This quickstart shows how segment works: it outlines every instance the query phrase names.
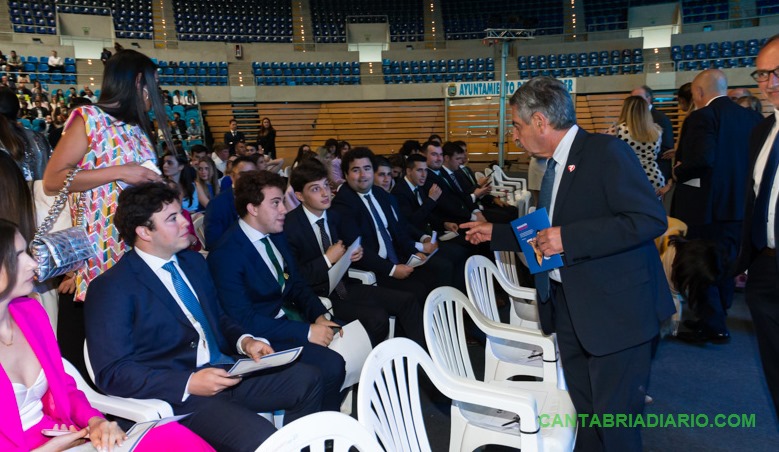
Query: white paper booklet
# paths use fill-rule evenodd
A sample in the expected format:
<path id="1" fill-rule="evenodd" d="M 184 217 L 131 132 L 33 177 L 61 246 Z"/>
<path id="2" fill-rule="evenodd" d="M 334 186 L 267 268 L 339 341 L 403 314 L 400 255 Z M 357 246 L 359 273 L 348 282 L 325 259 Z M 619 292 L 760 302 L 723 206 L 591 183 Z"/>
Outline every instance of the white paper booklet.
<path id="1" fill-rule="evenodd" d="M 253 372 L 274 367 L 286 365 L 297 359 L 301 352 L 303 347 L 302 346 L 266 355 L 261 358 L 259 362 L 255 362 L 253 359 L 249 358 L 238 360 L 228 372 L 232 376 L 241 376 Z"/>

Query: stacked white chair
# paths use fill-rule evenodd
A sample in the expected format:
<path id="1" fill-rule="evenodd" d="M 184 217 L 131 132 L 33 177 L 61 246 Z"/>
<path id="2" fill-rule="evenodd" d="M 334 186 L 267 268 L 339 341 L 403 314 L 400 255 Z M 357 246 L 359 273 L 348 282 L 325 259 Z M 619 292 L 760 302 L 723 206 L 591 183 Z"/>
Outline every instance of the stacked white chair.
<path id="1" fill-rule="evenodd" d="M 535 416 L 542 416 L 546 421 L 540 427 L 540 434 L 533 438 L 531 448 L 550 451 L 570 451 L 573 447 L 575 436 L 575 425 L 553 426 L 551 420 L 558 419 L 576 420 L 576 413 L 567 391 L 558 388 L 555 347 L 553 341 L 520 328 L 494 322 L 486 318 L 473 307 L 467 297 L 455 288 L 444 287 L 433 290 L 426 300 L 424 318 L 426 340 L 430 354 L 435 364 L 453 376 L 471 380 L 479 386 L 501 390 L 507 394 L 527 396 L 533 399 Z M 540 348 L 543 371 L 542 381 L 492 381 L 486 374 L 483 382 L 477 382 L 471 363 L 465 336 L 464 312 L 468 314 L 477 326 L 490 338 L 508 343 L 530 343 Z M 471 451 L 482 445 L 495 444 L 527 450 L 527 436 L 510 427 L 514 414 L 492 407 L 476 406 L 468 404 L 453 404 L 450 443 L 450 451 Z M 536 376 L 515 367 L 516 375 Z"/>
<path id="2" fill-rule="evenodd" d="M 524 327 L 531 329 L 540 330 L 535 289 L 524 287 L 519 283 L 517 269 L 523 255 L 514 252 L 500 251 L 495 253 L 496 262 L 494 263 L 482 256 L 472 256 L 466 263 L 465 271 L 466 277 L 466 288 L 469 297 L 477 306 L 482 313 L 493 321 L 499 321 L 495 296 L 493 280 L 497 280 L 502 289 L 509 295 L 510 303 L 509 324 Z"/>
<path id="3" fill-rule="evenodd" d="M 471 451 L 475 448 L 462 443 L 456 436 L 465 430 L 462 424 L 471 425 L 479 422 L 479 412 L 502 411 L 508 420 L 512 420 L 516 413 L 519 421 L 502 428 L 521 440 L 523 452 L 533 452 L 545 450 L 540 431 L 536 400 L 532 395 L 516 391 L 507 391 L 498 385 L 488 385 L 457 376 L 436 366 L 428 355 L 414 342 L 405 338 L 396 338 L 384 342 L 376 347 L 369 356 L 362 372 L 358 389 L 358 417 L 361 424 L 370 430 L 385 451 L 394 452 L 430 452 L 431 448 L 425 428 L 423 413 L 419 397 L 419 368 L 421 368 L 438 390 L 452 400 L 452 430 L 454 438 L 450 441 L 450 451 Z M 463 417 L 462 412 L 475 413 L 472 420 Z"/>

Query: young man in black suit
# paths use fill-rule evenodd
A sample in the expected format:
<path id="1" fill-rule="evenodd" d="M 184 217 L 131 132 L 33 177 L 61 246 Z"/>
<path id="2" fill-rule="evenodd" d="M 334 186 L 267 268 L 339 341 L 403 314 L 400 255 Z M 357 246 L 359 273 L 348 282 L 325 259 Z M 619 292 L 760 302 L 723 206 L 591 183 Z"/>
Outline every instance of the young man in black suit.
<path id="1" fill-rule="evenodd" d="M 284 231 L 303 277 L 319 296 L 329 297 L 333 304 L 334 313 L 340 318 L 347 321 L 359 319 L 368 331 L 374 345 L 385 339 L 388 333 L 388 315 L 396 316 L 400 329 L 410 338 L 424 347 L 424 339 L 421 310 L 413 294 L 397 290 L 361 284 L 347 276 L 331 291 L 329 284 L 328 270 L 343 258 L 357 263 L 362 257 L 363 252 L 361 247 L 351 256 L 344 255 L 350 243 L 343 243 L 338 233 L 342 219 L 339 214 L 330 209 L 332 195 L 328 180 L 328 171 L 320 161 L 314 159 L 303 162 L 294 169 L 290 177 L 290 183 L 301 205 L 289 212 L 285 220 Z"/>
<path id="2" fill-rule="evenodd" d="M 341 186 L 334 200 L 332 209 L 349 221 L 342 221 L 339 232 L 341 237 L 346 243 L 350 243 L 360 236 L 363 249 L 363 258 L 355 264 L 356 268 L 372 271 L 376 276 L 379 286 L 410 292 L 416 295 L 418 302 L 422 307 L 429 292 L 440 285 L 451 285 L 454 271 L 451 262 L 434 257 L 428 260 L 427 255 L 436 250 L 438 245 L 430 241 L 418 242 L 411 238 L 405 225 L 400 222 L 392 196 L 383 189 L 374 186 L 374 172 L 373 153 L 370 149 L 357 147 L 346 153 L 342 159 L 342 167 L 347 183 Z M 417 267 L 408 266 L 407 262 L 412 254 L 425 261 L 424 265 Z"/>
<path id="3" fill-rule="evenodd" d="M 487 221 L 475 202 L 461 190 L 457 190 L 457 183 L 455 177 L 443 169 L 444 156 L 441 144 L 436 142 L 425 142 L 422 149 L 427 159 L 427 170 L 428 174 L 424 188 L 428 190 L 434 184 L 440 188 L 442 193 L 436 204 L 434 211 L 438 216 L 448 221 L 459 223 L 470 221 Z"/>
<path id="4" fill-rule="evenodd" d="M 240 141 L 245 141 L 245 137 L 244 133 L 238 130 L 238 125 L 237 120 L 233 118 L 229 122 L 229 131 L 224 134 L 224 141 L 229 147 L 230 151 L 230 155 L 235 155 L 235 144 Z"/>

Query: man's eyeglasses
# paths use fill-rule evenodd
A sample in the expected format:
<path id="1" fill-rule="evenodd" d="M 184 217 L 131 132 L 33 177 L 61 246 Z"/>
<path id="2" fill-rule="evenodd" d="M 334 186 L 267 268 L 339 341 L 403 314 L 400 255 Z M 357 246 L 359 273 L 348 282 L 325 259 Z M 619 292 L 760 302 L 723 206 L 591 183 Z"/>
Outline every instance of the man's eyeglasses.
<path id="1" fill-rule="evenodd" d="M 779 66 L 771 70 L 756 70 L 750 74 L 753 79 L 757 82 L 765 82 L 769 80 L 771 73 L 779 79 Z"/>

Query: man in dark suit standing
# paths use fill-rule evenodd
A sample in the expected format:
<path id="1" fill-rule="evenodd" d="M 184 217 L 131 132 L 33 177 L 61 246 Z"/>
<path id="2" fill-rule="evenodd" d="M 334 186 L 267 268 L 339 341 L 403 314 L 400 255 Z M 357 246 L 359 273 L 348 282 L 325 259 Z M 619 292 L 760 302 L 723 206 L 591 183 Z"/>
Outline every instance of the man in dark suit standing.
<path id="1" fill-rule="evenodd" d="M 665 213 L 631 148 L 614 137 L 587 132 L 577 127 L 573 103 L 564 85 L 553 78 L 537 77 L 522 85 L 511 98 L 514 136 L 531 155 L 550 159 L 542 185 L 539 205 L 549 210 L 552 226 L 537 233 L 537 243 L 545 256 L 561 254 L 563 267 L 536 275 L 539 315 L 545 335 L 556 331 L 564 373 L 572 401 L 579 416 L 610 413 L 637 415 L 643 412 L 646 387 L 650 369 L 652 340 L 658 335 L 660 322 L 675 312 L 671 296 L 653 240 L 667 228 Z M 601 428 L 580 420 L 575 450 L 590 451 L 604 450 L 641 451 L 641 437 L 639 428 Z M 472 222 L 460 226 L 469 229 L 467 236 L 474 243 L 491 240 L 493 250 L 520 250 L 510 225 Z"/>
<path id="2" fill-rule="evenodd" d="M 89 354 L 97 386 L 108 394 L 124 397 L 161 399 L 171 404 L 175 414 L 191 414 L 180 421 L 218 450 L 237 451 L 254 450 L 276 429 L 256 413 L 284 409 L 286 422 L 320 410 L 322 395 L 321 377 L 317 368 L 297 363 L 244 379 L 230 377 L 224 366 L 235 362 L 235 356 L 241 354 L 256 359 L 274 351 L 266 340 L 251 335 L 225 315 L 216 300 L 217 294 L 202 255 L 185 249 L 189 246 L 186 219 L 180 215 L 181 208 L 177 193 L 163 184 L 149 183 L 125 189 L 120 196 L 114 222 L 124 240 L 134 247 L 116 265 L 91 282 L 85 306 L 85 319 Z"/>
<path id="3" fill-rule="evenodd" d="M 290 184 L 301 204 L 286 216 L 284 230 L 301 273 L 317 295 L 331 298 L 335 315 L 346 321 L 359 319 L 371 336 L 372 343 L 376 345 L 388 336 L 389 315 L 395 316 L 404 335 L 424 347 L 425 342 L 422 324 L 422 313 L 413 293 L 362 284 L 346 276 L 331 290 L 328 273 L 330 268 L 342 259 L 349 259 L 353 262 L 359 262 L 363 253 L 360 247 L 351 257 L 344 254 L 350 244 L 340 240 L 338 229 L 344 218 L 330 208 L 332 196 L 328 180 L 328 171 L 320 161 L 314 159 L 303 162 L 295 168 L 290 176 Z"/>
<path id="4" fill-rule="evenodd" d="M 345 363 L 340 354 L 328 348 L 334 337 L 334 329 L 341 326 L 330 319 L 330 314 L 301 276 L 283 233 L 286 210 L 283 203 L 283 195 L 286 185 L 280 176 L 265 171 L 245 172 L 234 186 L 235 205 L 240 219 L 230 227 L 210 250 L 207 261 L 216 286 L 220 303 L 227 314 L 249 332 L 261 334 L 281 349 L 304 346 L 299 361 L 319 368 L 324 386 L 322 409 L 338 411 L 342 400 L 341 389 L 345 375 Z"/>
<path id="5" fill-rule="evenodd" d="M 230 155 L 235 155 L 235 144 L 240 141 L 245 141 L 245 136 L 242 132 L 238 130 L 238 125 L 237 120 L 233 118 L 229 122 L 229 126 L 230 130 L 224 134 L 224 141 L 229 147 L 230 151 Z"/>
<path id="6" fill-rule="evenodd" d="M 776 220 L 776 212 L 779 207 L 779 180 L 776 176 L 779 163 L 779 140 L 777 140 L 779 100 L 779 34 L 768 40 L 757 56 L 756 69 L 752 74 L 762 92 L 777 110 L 754 129 L 750 142 L 750 160 L 746 190 L 747 200 L 738 270 L 749 269 L 746 291 L 746 299 L 753 320 L 765 376 L 772 397 L 775 410 L 779 413 L 779 284 L 779 260 L 776 255 L 776 241 L 779 236 L 779 225 Z"/>
<path id="7" fill-rule="evenodd" d="M 687 238 L 715 241 L 722 254 L 724 268 L 729 268 L 735 263 L 744 215 L 745 191 L 749 160 L 747 148 L 751 131 L 761 121 L 761 115 L 739 106 L 727 97 L 727 78 L 721 71 L 713 69 L 701 72 L 693 81 L 692 92 L 696 109 L 685 119 L 676 156 L 674 174 L 676 182 L 671 215 L 688 224 Z M 726 311 L 731 306 L 735 287 L 733 278 L 727 275 L 708 289 L 703 299 L 691 299 L 690 303 L 699 319 L 696 323 L 687 322 L 692 328 L 691 332 L 680 332 L 677 338 L 691 342 L 727 343 L 730 337 L 725 321 Z"/>
<path id="8" fill-rule="evenodd" d="M 644 85 L 631 91 L 631 95 L 644 98 L 648 102 L 653 121 L 662 128 L 661 147 L 659 154 L 656 157 L 659 168 L 664 176 L 665 180 L 669 180 L 671 176 L 671 164 L 675 142 L 672 123 L 668 117 L 661 111 L 654 107 L 653 102 L 654 101 L 653 90 L 649 87 Z"/>

